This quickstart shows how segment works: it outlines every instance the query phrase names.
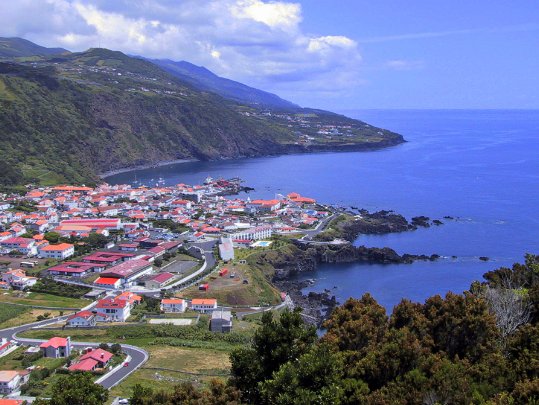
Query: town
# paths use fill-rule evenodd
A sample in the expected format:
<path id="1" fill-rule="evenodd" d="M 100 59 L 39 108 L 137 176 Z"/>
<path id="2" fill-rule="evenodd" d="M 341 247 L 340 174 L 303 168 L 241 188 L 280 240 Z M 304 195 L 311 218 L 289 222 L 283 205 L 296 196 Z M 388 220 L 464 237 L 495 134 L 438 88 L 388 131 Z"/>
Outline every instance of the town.
<path id="1" fill-rule="evenodd" d="M 207 177 L 201 185 L 143 186 L 101 184 L 95 188 L 80 186 L 29 187 L 23 195 L 10 194 L 0 195 L 0 301 L 8 312 L 28 305 L 36 319 L 21 317 L 20 323 L 1 313 L 0 327 L 14 326 L 0 331 L 2 342 L 0 349 L 0 394 L 14 398 L 44 394 L 31 379 L 32 373 L 41 377 L 43 358 L 61 359 L 49 373 L 92 372 L 96 382 L 107 388 L 113 388 L 148 360 L 148 353 L 142 349 L 115 344 L 83 344 L 75 342 L 71 335 L 109 325 L 161 325 L 188 326 L 206 322 L 208 333 L 231 333 L 239 321 L 268 310 L 294 306 L 286 292 L 278 291 L 266 281 L 261 281 L 246 259 L 251 251 L 269 250 L 283 238 L 310 238 L 334 217 L 332 208 L 319 205 L 316 200 L 293 192 L 268 200 L 241 198 L 237 194 L 243 189 L 240 179 L 214 179 Z M 17 335 L 30 332 L 38 327 L 54 333 L 49 339 L 31 340 Z M 1 357 L 13 356 L 14 351 L 23 360 L 17 368 L 8 369 Z M 56 300 L 60 301 L 65 309 L 57 312 Z M 36 298 L 47 296 L 49 301 Z"/>

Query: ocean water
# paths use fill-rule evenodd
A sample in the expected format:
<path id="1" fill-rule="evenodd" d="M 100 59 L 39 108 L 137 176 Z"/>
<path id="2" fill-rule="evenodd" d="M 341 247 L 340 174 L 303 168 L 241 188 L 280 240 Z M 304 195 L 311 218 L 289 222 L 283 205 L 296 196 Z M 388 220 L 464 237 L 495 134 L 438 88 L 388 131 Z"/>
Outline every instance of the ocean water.
<path id="1" fill-rule="evenodd" d="M 331 290 L 340 301 L 369 292 L 389 310 L 404 297 L 420 302 L 434 294 L 444 294 L 448 291 L 461 292 L 487 271 L 522 260 L 525 253 L 539 253 L 539 111 L 465 110 L 370 110 L 366 111 L 346 111 L 347 115 L 403 134 L 408 143 L 373 152 L 325 153 L 205 162 L 192 162 L 119 174 L 106 179 L 112 184 L 139 181 L 150 185 L 162 176 L 167 184 L 185 183 L 194 184 L 202 182 L 206 176 L 241 177 L 247 185 L 256 188 L 251 197 L 272 197 L 278 193 L 286 194 L 294 191 L 315 198 L 321 202 L 377 210 L 382 209 L 393 210 L 406 216 L 424 215 L 442 220 L 445 225 L 405 233 L 380 236 L 362 236 L 354 243 L 361 245 L 394 248 L 398 253 L 439 254 L 444 258 L 435 262 L 418 262 L 408 265 L 370 265 L 354 264 L 322 265 L 316 272 L 300 276 L 316 281 L 307 291 Z M 491 261 L 481 262 L 479 256 L 488 256 Z M 445 220 L 443 216 L 453 216 L 455 220 Z"/>

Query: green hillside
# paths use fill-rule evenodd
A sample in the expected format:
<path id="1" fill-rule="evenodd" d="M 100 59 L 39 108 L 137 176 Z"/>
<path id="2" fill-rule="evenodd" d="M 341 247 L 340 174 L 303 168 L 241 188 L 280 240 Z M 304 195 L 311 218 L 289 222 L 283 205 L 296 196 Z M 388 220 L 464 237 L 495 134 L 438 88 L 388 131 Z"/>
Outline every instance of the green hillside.
<path id="1" fill-rule="evenodd" d="M 325 112 L 305 110 L 283 113 L 273 113 L 231 101 L 209 92 L 202 92 L 147 61 L 104 49 L 91 49 L 85 52 L 42 57 L 23 62 L 19 58 L 0 63 L 0 184 L 13 185 L 30 182 L 39 184 L 72 183 L 90 183 L 98 181 L 98 174 L 110 170 L 180 158 L 195 158 L 203 160 L 322 150 L 345 150 L 383 147 L 403 142 L 402 136 L 342 116 Z M 342 136 L 320 135 L 318 130 L 326 125 L 347 125 Z"/>
<path id="2" fill-rule="evenodd" d="M 65 53 L 69 51 L 62 48 L 49 48 L 43 47 L 22 38 L 4 38 L 0 37 L 0 57 L 16 57 L 41 56 Z"/>

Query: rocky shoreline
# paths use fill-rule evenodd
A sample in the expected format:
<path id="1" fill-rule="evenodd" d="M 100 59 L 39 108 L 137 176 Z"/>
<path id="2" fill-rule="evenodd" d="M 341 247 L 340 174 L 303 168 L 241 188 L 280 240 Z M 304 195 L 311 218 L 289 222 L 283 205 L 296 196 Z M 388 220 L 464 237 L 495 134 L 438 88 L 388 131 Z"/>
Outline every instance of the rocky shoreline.
<path id="1" fill-rule="evenodd" d="M 316 270 L 318 265 L 324 263 L 348 263 L 355 262 L 377 264 L 409 264 L 419 260 L 430 261 L 436 261 L 440 256 L 436 254 L 426 255 L 399 254 L 391 248 L 371 248 L 363 246 L 355 246 L 351 243 L 361 234 L 383 234 L 399 232 L 412 231 L 421 227 L 428 227 L 432 225 L 440 225 L 441 221 L 431 220 L 427 217 L 414 217 L 410 222 L 401 215 L 388 211 L 383 211 L 372 213 L 362 210 L 360 216 L 351 216 L 339 222 L 337 228 L 332 228 L 332 232 L 326 235 L 334 236 L 335 230 L 339 237 L 347 241 L 339 244 L 334 244 L 322 242 L 327 237 L 315 238 L 316 243 L 297 240 L 293 241 L 293 247 L 289 253 L 270 258 L 268 263 L 272 265 L 275 271 L 271 281 L 282 291 L 286 291 L 296 306 L 302 307 L 305 320 L 310 323 L 320 326 L 338 303 L 335 297 L 329 289 L 319 293 L 304 294 L 302 290 L 314 282 L 313 280 L 295 280 L 299 274 Z"/>

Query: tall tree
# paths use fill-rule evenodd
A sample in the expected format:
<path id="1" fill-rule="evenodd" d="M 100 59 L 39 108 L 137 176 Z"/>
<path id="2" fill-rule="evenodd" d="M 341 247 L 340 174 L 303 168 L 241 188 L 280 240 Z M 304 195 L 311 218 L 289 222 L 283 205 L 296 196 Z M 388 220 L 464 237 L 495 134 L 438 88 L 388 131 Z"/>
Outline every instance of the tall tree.
<path id="1" fill-rule="evenodd" d="M 50 399 L 45 400 L 41 400 L 36 404 L 61 405 L 101 405 L 107 402 L 109 393 L 103 386 L 94 383 L 91 373 L 75 373 L 77 374 L 66 375 L 59 378 L 56 383 L 52 386 Z"/>
<path id="2" fill-rule="evenodd" d="M 265 312 L 262 317 L 262 325 L 255 333 L 251 346 L 234 351 L 231 356 L 232 383 L 241 390 L 245 400 L 252 402 L 259 402 L 259 396 L 258 383 L 267 379 L 284 364 L 291 360 L 295 360 L 308 351 L 316 340 L 316 331 L 314 327 L 308 327 L 304 323 L 299 310 L 290 311 L 286 309 L 280 316 L 278 320 L 274 320 L 272 312 Z"/>

